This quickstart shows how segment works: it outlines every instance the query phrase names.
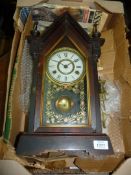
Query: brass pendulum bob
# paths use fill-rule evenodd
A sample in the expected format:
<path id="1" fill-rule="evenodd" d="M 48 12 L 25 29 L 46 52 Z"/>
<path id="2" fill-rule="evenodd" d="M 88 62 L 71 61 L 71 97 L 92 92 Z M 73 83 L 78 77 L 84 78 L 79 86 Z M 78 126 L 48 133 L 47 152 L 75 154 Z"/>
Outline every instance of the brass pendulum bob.
<path id="1" fill-rule="evenodd" d="M 69 112 L 74 105 L 74 103 L 70 97 L 66 96 L 61 96 L 61 97 L 57 99 L 56 104 L 57 109 L 58 109 L 62 112 Z"/>

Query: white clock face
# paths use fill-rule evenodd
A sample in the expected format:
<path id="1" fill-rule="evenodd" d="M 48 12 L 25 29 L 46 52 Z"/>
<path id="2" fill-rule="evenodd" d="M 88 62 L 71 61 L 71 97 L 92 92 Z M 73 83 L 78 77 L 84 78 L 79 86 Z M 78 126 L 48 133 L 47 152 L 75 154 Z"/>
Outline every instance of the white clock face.
<path id="1" fill-rule="evenodd" d="M 73 83 L 79 80 L 83 77 L 84 73 L 84 62 L 83 58 L 77 51 L 73 49 L 67 48 L 63 47 L 65 48 L 58 49 L 49 56 L 47 66 L 47 74 L 51 79 L 57 83 L 65 83 L 63 84 Z"/>

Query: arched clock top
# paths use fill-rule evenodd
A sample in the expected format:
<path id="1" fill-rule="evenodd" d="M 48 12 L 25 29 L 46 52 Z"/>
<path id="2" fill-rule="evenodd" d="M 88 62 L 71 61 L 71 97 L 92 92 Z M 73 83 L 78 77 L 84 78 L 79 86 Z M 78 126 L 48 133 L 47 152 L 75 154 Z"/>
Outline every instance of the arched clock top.
<path id="1" fill-rule="evenodd" d="M 75 36 L 75 35 L 79 35 L 79 42 L 83 43 L 84 46 L 88 48 L 88 52 L 89 56 L 93 57 L 94 61 L 97 61 L 100 56 L 101 52 L 101 46 L 103 45 L 104 41 L 104 39 L 99 37 L 102 35 L 97 31 L 97 25 L 95 24 L 92 32 L 92 36 L 89 36 L 86 31 L 83 30 L 79 24 L 75 21 L 73 17 L 71 17 L 67 12 L 63 15 L 57 18 L 52 25 L 47 29 L 45 31 L 41 36 L 40 33 L 37 28 L 38 23 L 36 22 L 35 21 L 34 27 L 31 33 L 31 36 L 29 36 L 28 41 L 30 44 L 30 52 L 32 56 L 33 59 L 38 58 L 43 49 L 46 47 L 52 38 L 57 41 L 58 40 L 63 36 L 67 36 L 68 37 L 72 40 L 74 40 Z M 77 39 L 76 39 L 75 40 L 76 41 L 72 41 L 77 43 Z M 53 43 L 52 45 L 56 44 L 52 42 Z M 55 38 L 54 36 L 55 34 Z"/>

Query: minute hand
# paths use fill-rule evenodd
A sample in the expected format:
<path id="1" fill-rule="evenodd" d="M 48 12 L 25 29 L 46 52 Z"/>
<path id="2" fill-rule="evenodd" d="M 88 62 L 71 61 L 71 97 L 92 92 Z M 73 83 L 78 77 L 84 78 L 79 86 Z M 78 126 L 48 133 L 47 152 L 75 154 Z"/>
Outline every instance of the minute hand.
<path id="1" fill-rule="evenodd" d="M 64 66 L 66 65 L 61 62 L 60 64 Z"/>
<path id="2" fill-rule="evenodd" d="M 73 63 L 71 63 L 71 62 L 67 64 L 67 66 Z"/>

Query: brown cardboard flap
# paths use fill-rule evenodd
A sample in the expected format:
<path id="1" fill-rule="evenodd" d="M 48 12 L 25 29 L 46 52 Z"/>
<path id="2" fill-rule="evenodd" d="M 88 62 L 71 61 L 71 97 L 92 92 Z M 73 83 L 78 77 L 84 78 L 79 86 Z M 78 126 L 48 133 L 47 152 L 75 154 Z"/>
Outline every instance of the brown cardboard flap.
<path id="1" fill-rule="evenodd" d="M 124 155 L 122 154 L 115 154 L 117 155 L 108 156 L 102 157 L 104 158 L 95 159 L 91 158 L 93 159 L 81 158 L 76 158 L 75 163 L 76 167 L 77 166 L 85 172 L 112 172 L 124 159 Z"/>
<path id="2" fill-rule="evenodd" d="M 101 52 L 103 53 L 113 51 L 115 51 L 115 46 L 113 34 L 113 29 L 108 29 L 110 30 L 107 30 L 101 33 L 101 37 L 105 39 L 105 43 L 104 44 L 101 48 Z"/>
<path id="3" fill-rule="evenodd" d="M 95 6 L 94 2 L 98 4 L 100 6 L 107 11 L 113 13 L 124 13 L 123 4 L 121 2 L 115 1 L 113 1 L 109 2 L 111 1 L 96 0 L 93 2 L 92 0 L 80 0 L 82 1 L 74 0 L 30 0 L 32 1 L 28 0 L 17 0 L 17 7 L 33 6 L 42 3 L 40 4 L 47 2 L 45 3 L 53 4 L 62 5 L 66 6 L 66 5 L 71 7 L 74 6 L 85 6 L 85 7 L 89 6 L 93 8 L 95 7 Z"/>
<path id="4" fill-rule="evenodd" d="M 123 164 L 119 167 L 118 168 L 112 175 L 130 175 L 131 173 L 131 158 L 127 159 L 124 163 L 121 163 Z"/>
<path id="5" fill-rule="evenodd" d="M 23 131 L 24 129 L 25 118 L 25 114 L 22 110 L 21 108 L 19 94 L 20 96 L 21 88 L 20 70 L 21 60 L 22 55 L 25 39 L 29 34 L 32 28 L 32 24 L 33 26 L 31 15 L 29 15 L 27 21 L 26 26 L 25 24 L 24 30 L 21 35 L 19 46 L 17 54 L 16 73 L 15 81 L 13 87 L 11 100 L 12 104 L 13 104 L 11 110 L 12 108 L 11 115 L 13 119 L 12 122 L 12 126 L 11 130 L 10 139 L 11 143 L 14 143 L 15 139 L 15 138 L 19 132 L 19 131 Z"/>
<path id="6" fill-rule="evenodd" d="M 17 7 L 23 7 L 32 6 L 43 2 L 47 2 L 49 0 L 17 0 Z"/>
<path id="7" fill-rule="evenodd" d="M 123 118 L 121 124 L 123 136 L 125 149 L 126 150 L 126 154 L 127 156 L 131 156 L 131 116 L 127 117 L 129 118 Z"/>
<path id="8" fill-rule="evenodd" d="M 113 69 L 115 58 L 115 51 L 109 51 L 111 52 L 106 52 L 101 54 L 101 58 L 100 62 L 103 68 L 104 70 L 105 68 L 105 70 L 110 68 Z"/>
<path id="9" fill-rule="evenodd" d="M 10 57 L 10 61 L 8 69 L 8 73 L 7 84 L 6 96 L 5 109 L 4 117 L 6 120 L 6 114 L 8 101 L 9 89 L 10 89 L 11 77 L 14 63 L 16 56 L 19 43 L 20 39 L 20 33 L 16 28 L 14 36 L 12 43 L 12 47 Z"/>
<path id="10" fill-rule="evenodd" d="M 101 0 L 95 0 L 95 3 L 103 8 L 107 11 L 111 13 L 120 13 L 124 14 L 124 11 L 122 2 L 115 1 L 111 1 L 103 0 L 105 1 Z"/>
<path id="11" fill-rule="evenodd" d="M 93 8 L 95 7 L 94 2 L 91 0 L 48 0 L 48 2 L 46 3 L 51 4 L 57 5 L 55 4 L 59 5 L 64 6 L 74 7 L 72 6 L 79 7 L 88 7 L 89 6 Z"/>

